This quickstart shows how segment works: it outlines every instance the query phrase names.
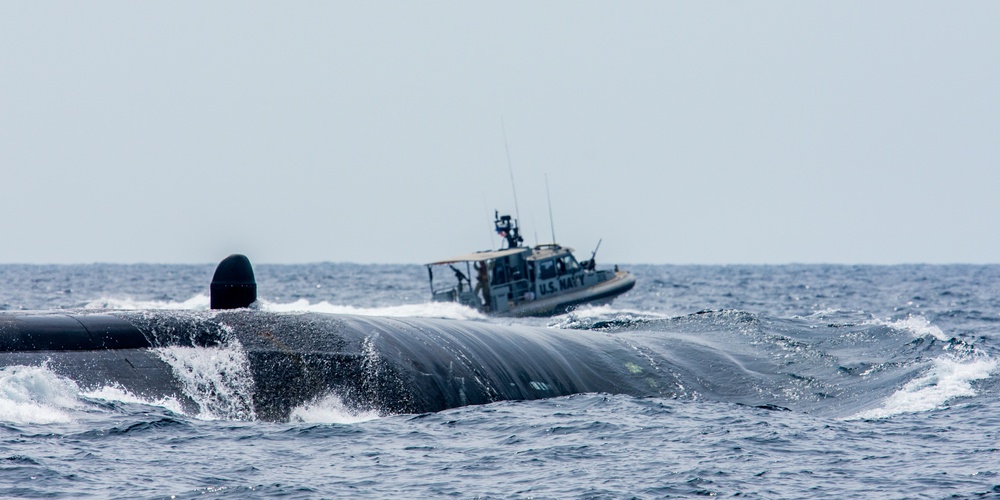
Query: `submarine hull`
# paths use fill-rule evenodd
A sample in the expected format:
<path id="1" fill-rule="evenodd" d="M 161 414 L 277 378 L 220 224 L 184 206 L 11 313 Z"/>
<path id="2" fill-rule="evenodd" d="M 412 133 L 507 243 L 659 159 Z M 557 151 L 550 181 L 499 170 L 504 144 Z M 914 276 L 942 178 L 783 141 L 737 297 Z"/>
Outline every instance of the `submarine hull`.
<path id="1" fill-rule="evenodd" d="M 241 365 L 223 367 L 222 375 L 240 380 L 244 409 L 235 409 L 235 417 L 277 421 L 288 420 L 295 407 L 334 394 L 350 408 L 384 414 L 433 412 L 460 406 L 507 400 L 536 399 L 587 392 L 598 392 L 650 396 L 669 396 L 678 383 L 667 370 L 660 370 L 637 336 L 426 319 L 372 317 L 310 313 L 273 313 L 247 309 L 208 312 L 136 311 L 0 313 L 0 366 L 42 365 L 78 383 L 83 389 L 116 386 L 146 400 L 172 397 L 192 412 L 200 404 L 176 352 L 221 349 L 237 352 Z"/>

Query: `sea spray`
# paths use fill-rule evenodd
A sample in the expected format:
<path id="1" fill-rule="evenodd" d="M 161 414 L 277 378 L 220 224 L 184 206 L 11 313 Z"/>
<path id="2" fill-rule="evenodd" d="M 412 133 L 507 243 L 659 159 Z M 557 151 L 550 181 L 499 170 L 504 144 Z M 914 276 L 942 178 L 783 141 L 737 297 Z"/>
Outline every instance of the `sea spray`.
<path id="1" fill-rule="evenodd" d="M 111 383 L 88 389 L 81 388 L 75 381 L 56 373 L 47 365 L 35 366 L 10 366 L 0 369 L 0 421 L 22 424 L 48 424 L 73 422 L 99 407 L 102 413 L 108 407 L 94 404 L 99 401 L 108 401 L 161 407 L 176 413 L 182 413 L 182 405 L 174 398 L 168 397 L 151 400 L 137 396 L 119 385 Z"/>
<path id="2" fill-rule="evenodd" d="M 344 403 L 342 398 L 336 394 L 331 393 L 321 397 L 317 398 L 297 407 L 292 410 L 290 417 L 290 422 L 313 423 L 328 423 L 351 424 L 376 419 L 382 416 L 375 410 L 361 410 L 350 408 Z"/>
<path id="3" fill-rule="evenodd" d="M 78 395 L 80 391 L 78 385 L 72 380 L 59 376 L 44 366 L 8 366 L 0 369 L 0 421 L 28 424 L 43 424 L 67 422 L 72 421 L 71 410 L 81 407 Z"/>
<path id="4" fill-rule="evenodd" d="M 176 378 L 180 381 L 185 394 L 193 400 L 199 407 L 197 418 L 210 420 L 226 419 L 252 421 L 256 419 L 253 403 L 254 385 L 246 353 L 238 341 L 232 340 L 225 344 L 214 347 L 193 347 L 173 346 L 156 348 L 152 350 L 165 362 L 170 365 Z"/>
<path id="5" fill-rule="evenodd" d="M 486 316 L 474 309 L 452 302 L 430 302 L 374 307 L 362 307 L 351 305 L 334 304 L 327 301 L 311 302 L 305 299 L 300 299 L 290 302 L 276 302 L 260 299 L 259 304 L 261 310 L 272 312 L 312 312 L 332 314 L 347 314 L 369 316 L 408 317 L 419 317 L 464 320 L 485 320 Z M 82 308 L 94 310 L 132 310 L 209 311 L 210 299 L 206 294 L 198 294 L 184 301 L 154 300 L 140 300 L 131 298 L 111 297 L 104 297 L 87 302 Z"/>
<path id="6" fill-rule="evenodd" d="M 332 314 L 346 314 L 368 316 L 407 317 L 419 317 L 464 320 L 482 320 L 486 318 L 483 314 L 471 308 L 452 302 L 432 302 L 412 304 L 405 304 L 382 307 L 358 307 L 347 305 L 337 305 L 324 301 L 313 304 L 303 298 L 290 303 L 262 302 L 262 309 L 271 312 L 312 312 Z"/>
<path id="7" fill-rule="evenodd" d="M 175 397 L 166 397 L 154 399 L 147 399 L 136 395 L 126 389 L 114 384 L 103 386 L 95 389 L 81 392 L 81 396 L 93 400 L 113 401 L 122 403 L 137 404 L 160 407 L 177 414 L 183 414 L 183 406 Z"/>

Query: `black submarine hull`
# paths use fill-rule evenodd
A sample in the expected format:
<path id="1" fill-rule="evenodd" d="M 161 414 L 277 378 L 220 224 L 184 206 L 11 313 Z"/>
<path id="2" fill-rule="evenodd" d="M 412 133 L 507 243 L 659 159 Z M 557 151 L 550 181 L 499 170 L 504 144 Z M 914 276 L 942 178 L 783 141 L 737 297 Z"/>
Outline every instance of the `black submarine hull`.
<path id="1" fill-rule="evenodd" d="M 0 313 L 0 366 L 42 365 L 86 388 L 114 385 L 148 401 L 170 396 L 194 412 L 199 404 L 169 354 L 171 349 L 181 348 L 238 350 L 245 362 L 235 374 L 232 366 L 221 367 L 225 376 L 248 379 L 242 397 L 247 408 L 231 417 L 279 421 L 287 420 L 297 406 L 334 394 L 350 408 L 387 414 L 432 412 L 462 406 L 506 400 L 527 400 L 590 392 L 597 392 L 647 396 L 671 396 L 679 383 L 670 370 L 661 370 L 655 354 L 654 339 L 645 338 L 641 332 L 615 335 L 598 332 L 505 326 L 486 323 L 428 319 L 372 317 L 310 313 L 274 313 L 248 309 L 218 311 L 76 311 Z"/>

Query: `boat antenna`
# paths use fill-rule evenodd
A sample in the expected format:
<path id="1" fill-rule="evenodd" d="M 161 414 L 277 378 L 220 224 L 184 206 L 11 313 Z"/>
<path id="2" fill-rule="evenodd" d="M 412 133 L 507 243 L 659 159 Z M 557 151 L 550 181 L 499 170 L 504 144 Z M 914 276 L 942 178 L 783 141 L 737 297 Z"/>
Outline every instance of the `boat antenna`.
<path id="1" fill-rule="evenodd" d="M 550 220 L 550 226 L 552 238 L 552 243 L 555 244 L 557 240 L 554 233 L 554 224 L 552 212 L 551 197 L 549 191 L 549 185 L 547 175 L 547 173 L 544 175 L 545 179 L 546 190 L 548 205 Z"/>
<path id="2" fill-rule="evenodd" d="M 497 248 L 495 240 L 494 231 L 490 231 L 490 240 L 491 244 L 490 248 Z M 488 206 L 487 202 L 486 195 L 487 194 L 483 193 L 483 197 L 484 209 L 487 213 L 488 215 Z"/>
<path id="3" fill-rule="evenodd" d="M 515 215 L 518 221 L 520 220 L 519 211 L 512 167 L 508 145 L 503 117 L 501 115 L 501 122 L 507 161 L 509 170 L 515 207 Z"/>

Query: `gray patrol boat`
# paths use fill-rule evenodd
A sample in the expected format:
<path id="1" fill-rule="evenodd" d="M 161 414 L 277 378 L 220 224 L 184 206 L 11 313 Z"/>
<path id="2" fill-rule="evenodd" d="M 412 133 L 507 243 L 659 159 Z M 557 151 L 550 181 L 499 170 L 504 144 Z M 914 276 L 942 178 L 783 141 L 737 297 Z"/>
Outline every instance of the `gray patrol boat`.
<path id="1" fill-rule="evenodd" d="M 598 244 L 588 261 L 578 262 L 572 253 L 573 249 L 553 243 L 531 247 L 523 246 L 516 220 L 512 221 L 510 216 L 495 214 L 495 230 L 505 239 L 506 249 L 475 252 L 427 264 L 433 301 L 457 302 L 487 314 L 501 316 L 547 316 L 561 314 L 581 304 L 609 304 L 615 297 L 632 289 L 636 280 L 630 272 L 619 270 L 617 266 L 612 270 L 597 270 L 595 260 Z M 454 280 L 435 284 L 434 269 L 446 266 L 453 272 Z"/>

